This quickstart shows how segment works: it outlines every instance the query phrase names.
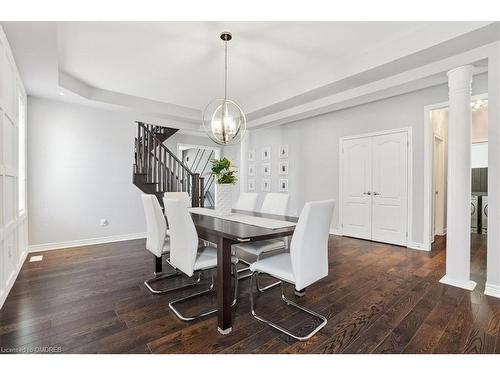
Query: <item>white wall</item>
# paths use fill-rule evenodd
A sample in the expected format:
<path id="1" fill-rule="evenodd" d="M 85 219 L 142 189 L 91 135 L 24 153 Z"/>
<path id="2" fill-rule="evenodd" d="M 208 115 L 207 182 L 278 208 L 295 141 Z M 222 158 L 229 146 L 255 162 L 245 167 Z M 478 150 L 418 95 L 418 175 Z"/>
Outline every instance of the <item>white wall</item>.
<path id="1" fill-rule="evenodd" d="M 28 189 L 30 217 L 29 245 L 33 249 L 45 249 L 90 242 L 107 237 L 118 238 L 128 238 L 142 236 L 145 231 L 145 221 L 140 196 L 141 192 L 132 182 L 132 169 L 134 153 L 134 138 L 136 134 L 135 116 L 129 113 L 100 109 L 34 97 L 28 98 Z M 172 152 L 176 153 L 176 143 L 202 144 L 206 138 L 176 134 L 167 142 Z M 104 227 L 100 226 L 100 218 L 108 219 L 109 225 Z"/>
<path id="2" fill-rule="evenodd" d="M 289 170 L 290 214 L 298 215 L 306 201 L 331 198 L 338 200 L 339 144 L 340 137 L 397 128 L 412 127 L 413 141 L 413 197 L 412 236 L 411 241 L 418 243 L 423 243 L 423 186 L 423 142 L 424 106 L 440 102 L 447 101 L 448 91 L 446 84 L 423 90 L 334 112 L 281 126 L 249 131 L 246 148 L 256 150 L 256 190 L 262 199 L 263 194 L 261 190 L 262 172 L 261 149 L 266 146 L 272 146 L 272 191 L 277 192 L 279 177 L 278 170 L 279 160 L 278 153 L 280 144 L 289 144 Z M 474 94 L 487 92 L 487 74 L 474 77 L 473 90 Z M 338 209 L 334 216 L 334 231 L 339 229 Z M 241 191 L 247 191 L 247 186 L 243 186 Z"/>
<path id="3" fill-rule="evenodd" d="M 486 105 L 475 111 L 472 111 L 472 143 L 488 142 L 488 106 Z"/>
<path id="4" fill-rule="evenodd" d="M 471 151 L 471 168 L 488 168 L 488 142 L 483 142 L 481 143 L 473 143 Z"/>
<path id="5" fill-rule="evenodd" d="M 18 189 L 20 180 L 19 167 L 19 120 L 25 118 L 25 113 L 20 113 L 19 100 L 26 104 L 26 95 L 13 58 L 8 42 L 0 25 L 0 309 L 3 304 L 15 280 L 27 253 L 27 211 L 20 212 L 18 204 Z"/>

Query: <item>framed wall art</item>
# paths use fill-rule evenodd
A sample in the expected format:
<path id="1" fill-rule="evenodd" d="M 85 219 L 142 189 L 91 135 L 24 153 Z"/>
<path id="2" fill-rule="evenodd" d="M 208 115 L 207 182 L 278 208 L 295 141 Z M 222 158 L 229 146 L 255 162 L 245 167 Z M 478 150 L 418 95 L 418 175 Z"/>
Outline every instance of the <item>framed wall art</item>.
<path id="1" fill-rule="evenodd" d="M 252 149 L 248 151 L 248 161 L 255 161 L 255 151 L 256 150 Z"/>
<path id="2" fill-rule="evenodd" d="M 288 192 L 288 179 L 280 179 L 279 191 L 282 192 Z"/>
<path id="3" fill-rule="evenodd" d="M 271 147 L 267 146 L 269 147 L 264 147 L 262 150 L 262 160 L 270 160 L 271 158 Z"/>
<path id="4" fill-rule="evenodd" d="M 248 182 L 248 191 L 253 191 L 251 192 L 255 191 L 255 179 L 249 179 Z"/>
<path id="5" fill-rule="evenodd" d="M 289 149 L 288 145 L 282 145 L 280 146 L 280 150 L 279 152 L 280 158 L 286 158 L 288 157 Z"/>
<path id="6" fill-rule="evenodd" d="M 282 175 L 288 175 L 289 162 L 280 162 L 279 165 L 279 174 Z"/>
<path id="7" fill-rule="evenodd" d="M 263 163 L 262 166 L 262 174 L 265 176 L 270 176 L 271 174 L 271 164 L 269 163 Z"/>
<path id="8" fill-rule="evenodd" d="M 248 176 L 253 176 L 251 177 L 255 176 L 255 165 L 253 164 L 249 164 L 248 169 Z"/>
<path id="9" fill-rule="evenodd" d="M 265 192 L 270 192 L 271 190 L 271 180 L 272 179 L 266 178 L 262 180 L 262 191 Z"/>

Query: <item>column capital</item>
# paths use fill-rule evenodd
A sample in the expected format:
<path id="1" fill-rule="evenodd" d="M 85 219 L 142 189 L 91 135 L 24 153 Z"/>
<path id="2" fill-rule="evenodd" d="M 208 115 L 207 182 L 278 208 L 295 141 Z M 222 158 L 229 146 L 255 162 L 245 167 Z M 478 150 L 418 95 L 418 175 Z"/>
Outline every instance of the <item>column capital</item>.
<path id="1" fill-rule="evenodd" d="M 472 76 L 474 68 L 472 65 L 464 65 L 466 66 L 461 66 L 453 69 L 447 72 L 448 80 L 448 85 L 449 89 L 455 89 L 470 88 L 472 80 Z"/>

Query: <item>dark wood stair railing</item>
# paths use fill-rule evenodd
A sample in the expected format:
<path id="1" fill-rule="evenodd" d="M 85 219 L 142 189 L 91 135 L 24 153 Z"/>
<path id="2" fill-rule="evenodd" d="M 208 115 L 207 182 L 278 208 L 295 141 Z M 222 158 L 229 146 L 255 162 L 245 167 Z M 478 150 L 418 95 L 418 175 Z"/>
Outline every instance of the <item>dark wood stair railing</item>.
<path id="1" fill-rule="evenodd" d="M 197 173 L 193 173 L 181 160 L 162 143 L 179 129 L 168 128 L 142 122 L 137 122 L 137 136 L 135 139 L 135 159 L 133 169 L 133 182 L 139 189 L 148 194 L 155 194 L 163 207 L 163 196 L 165 192 L 187 192 L 191 197 L 193 207 L 204 207 L 204 178 Z"/>

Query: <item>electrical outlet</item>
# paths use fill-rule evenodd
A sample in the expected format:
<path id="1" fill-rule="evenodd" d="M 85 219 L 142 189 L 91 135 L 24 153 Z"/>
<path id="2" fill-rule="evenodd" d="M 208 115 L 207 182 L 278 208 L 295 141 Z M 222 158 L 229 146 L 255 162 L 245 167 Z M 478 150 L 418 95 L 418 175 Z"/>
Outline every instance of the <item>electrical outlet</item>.
<path id="1" fill-rule="evenodd" d="M 109 223 L 109 222 L 106 218 L 102 218 L 100 221 L 100 225 L 104 227 L 108 225 Z"/>

